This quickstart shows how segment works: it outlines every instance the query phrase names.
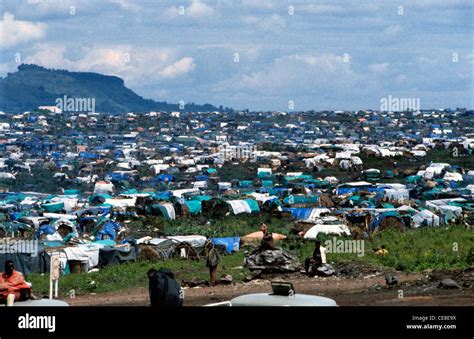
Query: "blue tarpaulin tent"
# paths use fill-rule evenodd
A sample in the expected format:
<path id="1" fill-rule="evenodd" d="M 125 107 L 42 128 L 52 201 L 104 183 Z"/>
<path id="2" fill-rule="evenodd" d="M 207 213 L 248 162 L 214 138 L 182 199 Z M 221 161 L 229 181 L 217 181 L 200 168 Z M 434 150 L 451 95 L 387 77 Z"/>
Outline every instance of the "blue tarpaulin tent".
<path id="1" fill-rule="evenodd" d="M 194 215 L 198 214 L 202 212 L 202 206 L 201 201 L 195 200 L 187 200 L 189 201 L 185 201 L 184 203 L 187 207 L 190 214 Z"/>
<path id="2" fill-rule="evenodd" d="M 231 253 L 239 250 L 240 242 L 240 237 L 228 237 L 224 238 L 211 238 L 212 243 L 216 245 L 223 245 L 226 247 L 226 251 L 227 253 Z"/>
<path id="3" fill-rule="evenodd" d="M 312 208 L 283 208 L 283 211 L 287 211 L 291 212 L 292 216 L 298 220 L 304 220 L 309 218 L 311 214 Z"/>
<path id="4" fill-rule="evenodd" d="M 175 181 L 175 177 L 173 175 L 167 174 L 161 174 L 157 176 L 156 176 L 154 180 L 154 181 L 163 182 L 168 182 Z"/>

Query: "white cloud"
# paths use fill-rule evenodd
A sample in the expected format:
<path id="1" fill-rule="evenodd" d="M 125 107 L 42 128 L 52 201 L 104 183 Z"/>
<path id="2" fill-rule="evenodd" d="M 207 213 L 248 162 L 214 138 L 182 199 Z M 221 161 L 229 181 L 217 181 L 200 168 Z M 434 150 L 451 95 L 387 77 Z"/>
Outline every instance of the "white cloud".
<path id="1" fill-rule="evenodd" d="M 397 35 L 402 32 L 403 29 L 402 29 L 401 25 L 397 24 L 395 25 L 391 25 L 384 29 L 383 33 L 390 36 L 394 36 Z"/>
<path id="2" fill-rule="evenodd" d="M 16 20 L 15 19 L 13 14 L 7 12 L 4 13 L 2 21 L 0 21 L 0 37 L 1 35 L 0 44 L 0 48 L 8 48 L 16 45 L 20 43 L 43 38 L 45 35 L 47 25 L 43 23 L 35 23 L 26 21 Z"/>
<path id="3" fill-rule="evenodd" d="M 121 9 L 126 10 L 134 11 L 138 11 L 140 10 L 140 6 L 138 5 L 136 1 L 134 2 L 130 0 L 109 0 L 112 4 L 116 4 L 120 6 Z"/>
<path id="4" fill-rule="evenodd" d="M 36 44 L 36 52 L 32 55 L 26 57 L 24 61 L 29 64 L 37 64 L 49 68 L 75 69 L 75 65 L 72 61 L 67 59 L 64 54 L 65 54 L 66 48 L 52 44 Z"/>
<path id="5" fill-rule="evenodd" d="M 313 14 L 318 14 L 335 13 L 342 12 L 345 10 L 340 6 L 335 5 L 319 4 L 310 4 L 302 7 L 302 11 Z M 295 13 L 299 14 L 298 7 L 298 6 L 295 6 Z"/>
<path id="6" fill-rule="evenodd" d="M 369 69 L 374 73 L 378 74 L 382 74 L 386 72 L 388 68 L 389 64 L 390 63 L 378 63 L 376 64 L 371 64 L 369 65 Z"/>
<path id="7" fill-rule="evenodd" d="M 196 18 L 208 17 L 214 15 L 215 12 L 213 8 L 203 3 L 198 0 L 193 0 L 191 4 L 187 9 L 189 16 Z"/>
<path id="8" fill-rule="evenodd" d="M 249 92 L 258 91 L 258 93 L 293 96 L 320 91 L 336 90 L 342 88 L 348 88 L 355 83 L 357 77 L 350 68 L 350 63 L 344 62 L 342 57 L 334 54 L 295 54 L 276 59 L 268 66 L 262 70 L 236 77 L 219 83 L 214 88 L 214 92 L 228 91 Z"/>
<path id="9" fill-rule="evenodd" d="M 173 79 L 184 75 L 193 70 L 196 66 L 192 57 L 187 57 L 179 58 L 178 54 L 175 50 L 163 48 L 159 49 L 155 48 L 137 48 L 127 45 L 119 45 L 108 47 L 81 48 L 81 58 L 73 60 L 66 55 L 66 48 L 50 44 L 36 44 L 36 53 L 25 58 L 25 62 L 37 64 L 48 68 L 65 69 L 72 71 L 84 71 L 97 72 L 102 74 L 119 76 L 127 82 L 127 85 L 143 85 L 148 82 L 152 83 L 167 79 Z"/>
<path id="10" fill-rule="evenodd" d="M 261 17 L 262 16 L 241 16 L 241 20 L 244 24 L 258 27 L 265 31 L 279 32 L 286 28 L 286 19 L 278 14 L 272 14 L 274 15 Z"/>
<path id="11" fill-rule="evenodd" d="M 195 65 L 192 57 L 185 57 L 164 68 L 160 73 L 163 77 L 170 78 L 174 78 L 183 74 L 185 74 L 195 69 Z"/>
<path id="12" fill-rule="evenodd" d="M 164 12 L 160 17 L 164 20 L 168 20 L 177 19 L 181 17 L 188 19 L 190 18 L 196 20 L 204 20 L 215 15 L 215 10 L 210 6 L 197 0 L 193 0 L 189 6 L 182 8 L 176 6 L 170 7 L 164 11 Z"/>

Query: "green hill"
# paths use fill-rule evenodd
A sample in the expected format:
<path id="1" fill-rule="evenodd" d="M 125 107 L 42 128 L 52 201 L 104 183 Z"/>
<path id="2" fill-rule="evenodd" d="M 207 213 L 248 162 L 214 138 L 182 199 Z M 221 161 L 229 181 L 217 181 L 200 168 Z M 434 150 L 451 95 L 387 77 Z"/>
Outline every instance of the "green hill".
<path id="1" fill-rule="evenodd" d="M 35 65 L 22 64 L 18 68 L 18 72 L 10 73 L 4 78 L 0 79 L 0 110 L 7 112 L 16 113 L 34 110 L 39 106 L 56 104 L 56 99 L 66 96 L 70 98 L 95 98 L 95 111 L 100 112 L 118 113 L 129 112 L 141 112 L 157 110 L 168 111 L 179 111 L 179 105 L 165 102 L 157 102 L 150 99 L 145 99 L 126 87 L 123 80 L 119 77 L 87 72 L 71 72 L 64 70 L 54 70 Z M 185 111 L 214 111 L 219 109 L 209 104 L 199 105 L 186 102 Z"/>

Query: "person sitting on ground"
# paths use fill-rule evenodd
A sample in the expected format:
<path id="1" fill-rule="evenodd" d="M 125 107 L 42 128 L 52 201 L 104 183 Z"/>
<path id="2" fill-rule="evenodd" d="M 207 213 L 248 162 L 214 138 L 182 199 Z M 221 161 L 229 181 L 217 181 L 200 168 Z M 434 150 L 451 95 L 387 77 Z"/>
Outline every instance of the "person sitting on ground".
<path id="1" fill-rule="evenodd" d="M 307 274 L 315 276 L 317 268 L 321 267 L 324 264 L 326 264 L 326 257 L 325 248 L 321 246 L 321 241 L 316 239 L 315 243 L 315 247 L 313 253 L 312 258 L 309 258 L 305 259 L 305 270 Z"/>
<path id="2" fill-rule="evenodd" d="M 206 265 L 209 269 L 210 275 L 210 286 L 215 286 L 217 282 L 217 267 L 220 262 L 221 258 L 220 254 L 218 250 L 210 240 L 208 240 L 205 246 L 207 254 L 206 261 Z"/>
<path id="3" fill-rule="evenodd" d="M 259 251 L 262 252 L 266 250 L 274 250 L 276 249 L 272 233 L 268 231 L 268 228 L 266 224 L 262 222 L 260 225 L 260 230 L 263 234 L 263 236 L 260 245 Z"/>
<path id="4" fill-rule="evenodd" d="M 34 298 L 31 292 L 31 286 L 27 284 L 21 272 L 16 271 L 12 260 L 7 260 L 5 263 L 5 270 L 0 276 L 0 301 L 6 301 L 6 306 L 13 306 L 15 301 L 22 301 L 27 300 L 31 297 Z"/>

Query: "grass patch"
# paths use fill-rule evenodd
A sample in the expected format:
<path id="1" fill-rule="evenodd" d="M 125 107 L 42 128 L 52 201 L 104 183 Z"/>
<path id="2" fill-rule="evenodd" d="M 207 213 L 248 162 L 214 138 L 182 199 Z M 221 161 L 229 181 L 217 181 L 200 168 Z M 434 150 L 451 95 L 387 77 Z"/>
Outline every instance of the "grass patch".
<path id="1" fill-rule="evenodd" d="M 465 269 L 474 265 L 474 234 L 471 230 L 467 230 L 462 226 L 452 226 L 448 227 L 411 229 L 403 233 L 390 230 L 378 233 L 371 239 L 364 242 L 364 255 L 360 256 L 355 253 L 327 253 L 327 261 L 338 263 L 355 261 L 372 265 L 376 267 L 389 267 L 408 272 L 416 272 L 428 269 Z M 300 259 L 311 256 L 314 247 L 313 243 L 306 242 L 299 250 Z M 385 257 L 377 256 L 373 250 L 382 246 L 383 244 L 390 253 Z"/>
<path id="2" fill-rule="evenodd" d="M 151 268 L 168 268 L 173 271 L 178 281 L 196 279 L 209 280 L 209 272 L 205 265 L 205 260 L 197 261 L 182 259 L 169 259 L 169 260 L 157 262 L 141 261 L 108 266 L 97 272 L 80 274 L 72 274 L 60 277 L 59 286 L 59 295 L 67 298 L 73 289 L 76 295 L 91 293 L 100 293 L 116 291 L 132 288 L 147 288 L 148 284 L 147 271 Z M 218 277 L 224 274 L 228 274 L 232 275 L 235 281 L 242 281 L 249 272 L 246 268 L 235 269 L 243 266 L 244 252 L 238 252 L 231 255 L 223 255 L 221 263 L 218 268 Z M 49 275 L 34 274 L 28 275 L 27 280 L 32 283 L 34 292 L 40 294 L 49 294 Z"/>

